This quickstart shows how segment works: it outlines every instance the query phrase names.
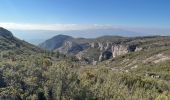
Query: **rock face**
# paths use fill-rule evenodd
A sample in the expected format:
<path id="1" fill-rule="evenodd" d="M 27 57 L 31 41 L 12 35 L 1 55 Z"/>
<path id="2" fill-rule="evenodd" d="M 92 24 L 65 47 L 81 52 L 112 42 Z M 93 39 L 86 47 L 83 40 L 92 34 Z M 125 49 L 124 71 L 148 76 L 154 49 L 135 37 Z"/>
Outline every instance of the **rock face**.
<path id="1" fill-rule="evenodd" d="M 112 51 L 113 58 L 118 57 L 116 56 L 122 55 L 128 53 L 128 47 L 126 46 L 120 45 L 116 45 L 111 47 Z"/>
<path id="2" fill-rule="evenodd" d="M 98 42 L 97 45 L 98 43 L 98 48 L 100 51 L 104 50 L 104 46 L 103 43 Z"/>
<path id="3" fill-rule="evenodd" d="M 118 45 L 112 45 L 108 43 L 107 44 L 104 51 L 102 52 L 101 53 L 99 57 L 99 61 L 108 60 L 106 59 L 114 58 L 121 55 L 127 54 L 129 52 L 133 52 L 142 50 L 142 48 L 139 48 L 135 45 L 120 45 L 122 44 Z"/>
<path id="4" fill-rule="evenodd" d="M 93 42 L 91 43 L 88 44 L 92 47 L 90 48 L 97 48 L 99 46 L 98 43 Z"/>
<path id="5" fill-rule="evenodd" d="M 91 48 L 98 48 L 100 51 L 107 50 L 111 49 L 112 43 L 110 42 L 105 41 L 107 42 L 102 43 L 104 42 L 94 42 L 90 43 Z"/>
<path id="6" fill-rule="evenodd" d="M 106 42 L 105 50 L 107 50 L 111 49 L 111 47 L 112 43 L 108 42 Z"/>

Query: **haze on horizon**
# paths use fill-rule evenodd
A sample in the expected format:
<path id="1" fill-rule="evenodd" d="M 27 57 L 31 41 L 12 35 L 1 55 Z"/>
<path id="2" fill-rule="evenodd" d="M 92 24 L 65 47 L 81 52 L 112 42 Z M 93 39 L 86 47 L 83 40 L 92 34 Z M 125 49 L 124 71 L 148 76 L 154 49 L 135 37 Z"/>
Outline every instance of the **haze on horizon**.
<path id="1" fill-rule="evenodd" d="M 0 7 L 0 26 L 6 28 L 10 30 L 18 37 L 27 41 L 32 42 L 32 40 L 44 40 L 58 34 L 63 34 L 70 35 L 76 37 L 95 37 L 105 35 L 117 35 L 130 36 L 153 35 L 170 35 L 170 5 L 169 7 L 170 1 L 168 0 L 163 0 L 165 1 L 159 0 L 75 0 L 43 0 L 24 0 L 26 1 L 18 0 L 1 0 Z"/>

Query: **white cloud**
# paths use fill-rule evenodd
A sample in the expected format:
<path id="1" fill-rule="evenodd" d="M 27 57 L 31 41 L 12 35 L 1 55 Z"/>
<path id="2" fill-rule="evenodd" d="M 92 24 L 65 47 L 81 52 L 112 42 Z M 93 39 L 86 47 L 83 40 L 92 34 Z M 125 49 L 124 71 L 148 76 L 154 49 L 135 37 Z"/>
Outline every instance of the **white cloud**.
<path id="1" fill-rule="evenodd" d="M 170 28 L 155 28 L 147 27 L 149 28 L 139 27 L 130 27 L 117 25 L 103 24 L 43 24 L 27 23 L 20 23 L 4 22 L 0 22 L 0 27 L 3 27 L 7 29 L 22 30 L 42 30 L 59 31 L 64 31 L 77 30 L 81 30 L 98 29 L 110 29 L 114 30 L 121 29 L 128 31 L 143 33 L 158 35 L 169 35 L 170 33 Z"/>
<path id="2" fill-rule="evenodd" d="M 79 30 L 94 29 L 100 29 L 113 28 L 113 26 L 111 25 L 105 25 L 93 24 L 89 25 L 88 23 L 88 25 L 72 24 L 37 24 L 21 23 L 8 23 L 10 22 L 6 23 L 2 22 L 2 24 L 0 21 L 0 27 L 3 27 L 9 29 L 25 30 L 51 30 L 58 31 L 73 30 Z"/>

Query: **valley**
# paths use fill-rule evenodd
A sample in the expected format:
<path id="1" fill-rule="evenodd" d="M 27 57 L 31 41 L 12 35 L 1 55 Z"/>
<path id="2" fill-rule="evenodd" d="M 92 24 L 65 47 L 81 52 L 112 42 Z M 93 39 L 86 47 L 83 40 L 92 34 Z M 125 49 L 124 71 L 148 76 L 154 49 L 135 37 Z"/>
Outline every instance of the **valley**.
<path id="1" fill-rule="evenodd" d="M 31 44 L 17 38 L 11 32 L 4 28 L 0 28 L 0 95 L 0 99 L 5 100 L 139 100 L 139 98 L 142 100 L 170 100 L 170 38 L 169 36 L 154 36 L 132 37 L 110 36 L 104 36 L 96 38 L 76 38 L 65 35 L 57 35 L 50 39 L 45 41 L 37 46 Z"/>

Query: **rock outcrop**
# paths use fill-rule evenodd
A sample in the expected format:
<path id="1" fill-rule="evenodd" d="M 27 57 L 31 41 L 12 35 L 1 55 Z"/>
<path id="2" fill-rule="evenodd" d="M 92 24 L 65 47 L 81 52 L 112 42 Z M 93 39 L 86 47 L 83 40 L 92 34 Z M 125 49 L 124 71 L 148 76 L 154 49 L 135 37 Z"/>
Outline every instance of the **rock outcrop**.
<path id="1" fill-rule="evenodd" d="M 97 48 L 98 47 L 98 43 L 93 42 L 91 43 L 88 44 L 92 47 L 90 48 Z"/>
<path id="2" fill-rule="evenodd" d="M 138 45 L 120 45 L 122 44 L 118 45 L 110 45 L 108 42 L 103 52 L 102 51 L 99 57 L 99 61 L 108 60 L 106 59 L 114 58 L 121 55 L 127 54 L 129 52 L 134 52 L 142 50 L 143 49 L 136 46 Z"/>
<path id="3" fill-rule="evenodd" d="M 114 58 L 118 56 L 121 55 L 128 53 L 128 47 L 127 46 L 119 45 L 114 45 L 111 47 L 113 59 Z"/>
<path id="4" fill-rule="evenodd" d="M 98 48 L 100 51 L 104 50 L 104 44 L 99 42 L 96 44 L 98 44 Z"/>
<path id="5" fill-rule="evenodd" d="M 127 54 L 129 52 L 136 52 L 142 50 L 142 48 L 137 45 L 133 45 L 121 44 L 117 44 L 110 42 L 104 42 L 106 43 L 100 42 L 91 42 L 93 43 L 89 43 L 89 47 L 86 48 L 86 49 L 91 48 L 99 50 L 100 54 L 99 52 L 100 55 L 98 55 L 98 61 L 102 61 L 112 58 L 114 58 L 121 55 Z M 80 59 L 89 52 L 83 52 L 84 53 L 80 52 L 82 53 L 78 53 L 78 59 Z M 84 49 L 82 50 L 83 51 L 84 51 Z"/>
<path id="6" fill-rule="evenodd" d="M 89 44 L 91 48 L 98 48 L 100 51 L 107 50 L 111 49 L 111 47 L 113 43 L 107 41 L 105 42 L 93 42 Z"/>

